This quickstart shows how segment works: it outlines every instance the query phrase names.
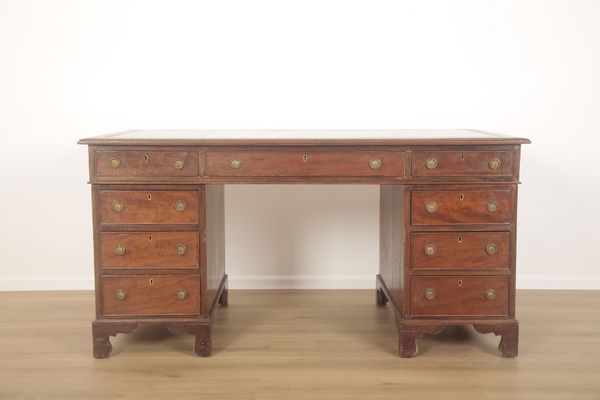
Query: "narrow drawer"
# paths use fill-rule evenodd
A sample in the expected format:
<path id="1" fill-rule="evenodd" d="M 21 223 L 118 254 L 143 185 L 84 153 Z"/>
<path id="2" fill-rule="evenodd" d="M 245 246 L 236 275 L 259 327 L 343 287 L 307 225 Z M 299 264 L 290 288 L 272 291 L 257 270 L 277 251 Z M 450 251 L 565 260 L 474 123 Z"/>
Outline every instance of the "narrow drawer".
<path id="1" fill-rule="evenodd" d="M 349 176 L 404 176 L 405 166 L 405 159 L 404 152 L 381 151 L 286 151 L 264 150 L 266 151 L 212 151 L 207 154 L 207 174 L 211 176 Z"/>
<path id="2" fill-rule="evenodd" d="M 510 151 L 415 151 L 412 155 L 412 176 L 488 176 L 492 175 L 497 176 L 513 176 L 514 152 Z"/>
<path id="3" fill-rule="evenodd" d="M 509 277 L 469 276 L 446 276 L 416 277 L 412 276 L 411 281 L 411 310 L 413 316 L 507 316 L 509 301 Z"/>
<path id="4" fill-rule="evenodd" d="M 144 233 L 100 233 L 101 259 L 101 265 L 103 269 L 121 268 L 197 268 L 199 264 L 199 249 L 198 232 L 148 232 Z"/>
<path id="5" fill-rule="evenodd" d="M 510 244 L 510 232 L 453 232 L 449 233 L 411 233 L 411 268 L 416 269 L 450 269 L 455 268 L 466 269 L 509 268 Z"/>
<path id="6" fill-rule="evenodd" d="M 468 190 L 464 191 L 416 191 L 412 193 L 412 225 L 456 224 L 506 224 L 511 222 L 513 203 L 513 194 L 511 190 Z"/>
<path id="7" fill-rule="evenodd" d="M 197 224 L 199 220 L 199 197 L 197 191 L 132 191 L 110 190 L 100 190 L 99 195 L 99 217 L 100 223 L 126 224 Z"/>
<path id="8" fill-rule="evenodd" d="M 95 176 L 101 176 L 124 177 L 190 177 L 197 176 L 199 171 L 198 151 L 149 151 L 127 150 L 109 151 L 99 150 L 94 152 L 95 166 Z"/>
<path id="9" fill-rule="evenodd" d="M 198 315 L 200 311 L 200 281 L 198 275 L 121 275 L 117 276 L 102 276 L 102 293 L 103 315 L 108 316 L 179 315 Z"/>

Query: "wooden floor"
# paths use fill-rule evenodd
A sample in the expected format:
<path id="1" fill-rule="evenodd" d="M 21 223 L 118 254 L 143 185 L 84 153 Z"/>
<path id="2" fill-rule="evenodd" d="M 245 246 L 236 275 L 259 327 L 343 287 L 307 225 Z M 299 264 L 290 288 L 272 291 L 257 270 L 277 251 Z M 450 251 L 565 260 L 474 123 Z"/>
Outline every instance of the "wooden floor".
<path id="1" fill-rule="evenodd" d="M 515 359 L 500 358 L 497 352 L 498 337 L 478 334 L 469 327 L 449 328 L 437 337 L 425 337 L 419 341 L 420 352 L 415 359 L 400 359 L 397 354 L 397 336 L 390 307 L 378 308 L 374 305 L 374 291 L 232 291 L 229 307 L 218 309 L 214 331 L 214 352 L 211 358 L 200 358 L 192 354 L 192 336 L 172 336 L 160 328 L 141 328 L 132 335 L 119 335 L 113 342 L 114 351 L 108 360 L 92 359 L 90 322 L 93 317 L 93 296 L 91 292 L 0 292 L 0 399 L 170 399 L 356 399 L 545 399 L 600 399 L 600 291 L 522 291 L 518 293 L 518 317 L 521 323 L 520 356 Z"/>

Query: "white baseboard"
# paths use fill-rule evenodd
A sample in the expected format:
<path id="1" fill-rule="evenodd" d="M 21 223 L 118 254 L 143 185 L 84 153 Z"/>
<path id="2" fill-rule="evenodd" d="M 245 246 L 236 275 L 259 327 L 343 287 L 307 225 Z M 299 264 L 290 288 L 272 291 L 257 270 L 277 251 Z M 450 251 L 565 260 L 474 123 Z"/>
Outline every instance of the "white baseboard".
<path id="1" fill-rule="evenodd" d="M 237 275 L 229 277 L 229 288 L 234 289 L 373 289 L 375 285 L 375 275 L 298 275 L 294 276 L 284 275 Z M 94 287 L 93 278 L 88 276 L 40 276 L 36 277 L 24 277 L 0 278 L 0 291 L 92 290 Z M 600 277 L 594 276 L 553 276 L 519 275 L 517 281 L 517 289 L 559 289 L 582 290 L 600 290 Z"/>
<path id="2" fill-rule="evenodd" d="M 0 278 L 0 291 L 46 291 L 69 290 L 94 290 L 94 284 L 93 277 L 85 276 L 38 276 L 36 277 L 22 277 Z"/>
<path id="3" fill-rule="evenodd" d="M 287 275 L 283 276 L 277 275 L 239 275 L 235 276 L 228 276 L 229 288 L 236 289 L 370 289 L 375 288 L 375 275 L 297 275 L 293 276 Z"/>
<path id="4" fill-rule="evenodd" d="M 579 290 L 600 290 L 600 276 L 557 276 L 535 275 L 523 275 L 517 274 L 517 289 L 556 289 Z"/>

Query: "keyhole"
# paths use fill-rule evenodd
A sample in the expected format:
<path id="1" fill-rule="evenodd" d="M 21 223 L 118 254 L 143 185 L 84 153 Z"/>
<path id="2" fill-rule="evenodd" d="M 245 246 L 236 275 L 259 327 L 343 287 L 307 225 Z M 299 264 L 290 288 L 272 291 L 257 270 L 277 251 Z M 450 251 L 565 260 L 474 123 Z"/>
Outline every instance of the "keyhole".
<path id="1" fill-rule="evenodd" d="M 460 288 L 463 284 L 463 281 L 464 280 L 460 279 L 457 281 L 457 284 Z"/>
<path id="2" fill-rule="evenodd" d="M 461 154 L 460 159 L 462 161 L 464 161 L 465 157 L 464 158 L 464 154 Z"/>
<path id="3" fill-rule="evenodd" d="M 307 162 L 308 158 L 308 155 L 306 154 L 304 154 L 302 158 L 303 160 L 303 162 Z"/>
<path id="4" fill-rule="evenodd" d="M 149 157 L 146 153 L 144 156 L 144 162 L 147 163 L 148 163 L 149 159 Z"/>
<path id="5" fill-rule="evenodd" d="M 147 194 L 147 200 L 151 200 L 152 196 L 151 194 Z"/>
<path id="6" fill-rule="evenodd" d="M 154 281 L 151 277 L 151 279 L 149 279 L 149 285 L 152 286 L 154 285 Z"/>
<path id="7" fill-rule="evenodd" d="M 464 194 L 460 194 L 459 198 L 461 201 L 464 200 Z"/>
<path id="8" fill-rule="evenodd" d="M 152 237 L 150 234 L 148 237 L 149 242 L 150 241 L 152 241 Z"/>
<path id="9" fill-rule="evenodd" d="M 458 237 L 458 243 L 461 244 L 463 243 L 463 237 Z"/>

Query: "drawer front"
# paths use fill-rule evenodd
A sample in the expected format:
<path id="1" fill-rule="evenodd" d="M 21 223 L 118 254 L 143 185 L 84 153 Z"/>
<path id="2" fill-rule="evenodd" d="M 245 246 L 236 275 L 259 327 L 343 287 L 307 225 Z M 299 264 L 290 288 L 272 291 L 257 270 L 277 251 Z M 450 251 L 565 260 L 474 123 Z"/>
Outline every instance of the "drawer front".
<path id="1" fill-rule="evenodd" d="M 107 151 L 102 150 L 100 151 L 95 151 L 95 176 L 127 177 L 190 177 L 198 175 L 199 169 L 198 152 L 180 151 L 147 151 L 129 150 Z"/>
<path id="2" fill-rule="evenodd" d="M 452 232 L 450 233 L 411 233 L 411 265 L 413 269 L 443 269 L 454 268 L 469 269 L 492 268 L 509 268 L 510 244 L 510 232 Z"/>
<path id="3" fill-rule="evenodd" d="M 199 244 L 197 232 L 148 232 L 144 233 L 100 233 L 101 263 L 103 269 L 120 268 L 197 268 L 199 264 Z"/>
<path id="4" fill-rule="evenodd" d="M 509 277 L 467 276 L 432 276 L 428 277 L 411 277 L 411 310 L 413 316 L 507 316 L 509 301 Z"/>
<path id="5" fill-rule="evenodd" d="M 332 151 L 328 152 L 276 151 L 212 151 L 207 154 L 207 174 L 211 176 L 365 176 L 404 176 L 405 166 L 405 157 L 403 152 L 383 151 Z"/>
<path id="6" fill-rule="evenodd" d="M 200 311 L 200 283 L 198 275 L 121 275 L 117 276 L 102 276 L 103 315 L 108 316 L 181 315 L 198 315 Z"/>
<path id="7" fill-rule="evenodd" d="M 199 220 L 199 197 L 197 191 L 136 191 L 102 190 L 99 193 L 99 217 L 100 223 L 128 224 L 197 224 Z"/>
<path id="8" fill-rule="evenodd" d="M 465 191 L 416 191 L 412 193 L 412 225 L 458 224 L 491 224 L 510 223 L 512 214 L 513 202 L 513 194 L 511 190 L 484 190 L 478 191 L 469 190 Z"/>
<path id="9" fill-rule="evenodd" d="M 508 151 L 415 151 L 412 155 L 412 176 L 487 176 L 491 175 L 496 176 L 513 176 L 514 152 Z"/>

